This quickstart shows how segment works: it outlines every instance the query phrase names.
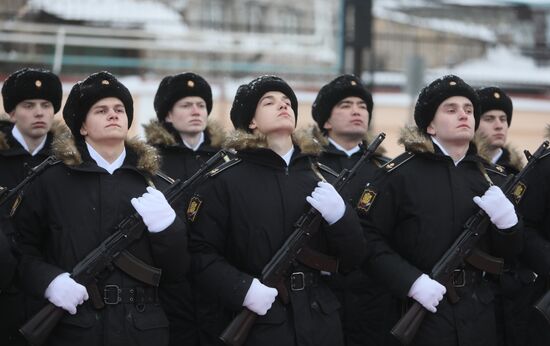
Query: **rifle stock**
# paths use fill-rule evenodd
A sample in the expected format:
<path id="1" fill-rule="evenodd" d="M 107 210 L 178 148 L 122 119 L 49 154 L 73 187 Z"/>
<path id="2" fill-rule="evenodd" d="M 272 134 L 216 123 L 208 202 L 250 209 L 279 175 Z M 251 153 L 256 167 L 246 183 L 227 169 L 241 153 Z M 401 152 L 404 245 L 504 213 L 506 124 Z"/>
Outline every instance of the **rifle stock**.
<path id="1" fill-rule="evenodd" d="M 391 334 L 395 336 L 403 345 L 407 345 L 411 342 L 420 326 L 427 312 L 420 303 L 414 301 L 413 305 L 409 309 L 405 315 L 399 320 L 391 330 Z"/>
<path id="2" fill-rule="evenodd" d="M 112 270 L 118 259 L 122 256 L 129 256 L 118 261 L 123 266 L 129 262 L 136 261 L 140 262 L 124 250 L 128 245 L 139 238 L 144 228 L 143 220 L 139 214 L 135 212 L 121 221 L 116 227 L 116 231 L 112 234 L 93 250 L 73 268 L 71 276 L 74 280 L 87 287 L 91 284 L 95 285 L 96 277 L 106 270 Z M 64 310 L 48 302 L 44 307 L 21 327 L 19 331 L 32 346 L 40 346 L 45 342 L 64 314 Z M 183 196 L 186 189 L 209 171 L 221 160 L 226 161 L 220 165 L 231 163 L 225 150 L 221 150 L 212 157 L 192 176 L 183 182 L 176 180 L 163 192 L 170 205 Z M 157 283 L 160 278 L 160 270 L 152 267 L 150 280 Z M 93 293 L 89 292 L 91 298 Z"/>
<path id="3" fill-rule="evenodd" d="M 295 229 L 291 235 L 265 266 L 262 271 L 260 281 L 264 284 L 271 287 L 277 287 L 282 282 L 285 274 L 302 248 L 303 248 L 308 240 L 317 232 L 318 228 L 313 226 L 319 225 L 322 217 L 316 209 L 311 206 L 306 213 L 302 214 L 295 224 Z M 219 337 L 225 344 L 233 346 L 240 346 L 245 342 L 251 329 L 258 315 L 244 307 L 243 310 L 232 320 Z M 355 174 L 360 166 L 373 155 L 378 147 L 385 138 L 385 133 L 380 133 L 370 144 L 359 160 L 350 170 L 344 169 L 339 175 L 334 184 L 335 190 L 340 191 L 348 183 Z"/>
<path id="4" fill-rule="evenodd" d="M 445 253 L 434 266 L 431 272 L 430 277 L 444 285 L 449 280 L 452 273 L 475 249 L 477 242 L 485 232 L 490 222 L 488 215 L 481 209 L 480 209 L 467 220 L 464 226 L 464 230 L 449 249 Z M 416 300 L 412 305 L 391 330 L 391 334 L 405 346 L 411 343 L 427 312 Z M 507 195 L 511 193 L 516 186 L 523 178 L 526 174 L 542 156 L 549 146 L 549 141 L 544 141 L 532 155 L 528 155 L 528 161 L 525 167 L 515 176 L 510 176 L 502 187 L 504 194 Z"/>
<path id="5" fill-rule="evenodd" d="M 48 303 L 31 319 L 20 328 L 19 331 L 32 346 L 37 346 L 42 345 L 63 316 L 65 312 L 63 309 L 56 306 L 51 303 Z"/>
<path id="6" fill-rule="evenodd" d="M 540 312 L 547 322 L 550 324 L 550 291 L 547 291 L 534 305 L 535 309 Z"/>
<path id="7" fill-rule="evenodd" d="M 236 316 L 226 328 L 220 336 L 220 338 L 225 344 L 233 346 L 238 346 L 244 344 L 248 336 L 251 329 L 255 322 L 257 315 L 253 312 L 245 308 Z"/>

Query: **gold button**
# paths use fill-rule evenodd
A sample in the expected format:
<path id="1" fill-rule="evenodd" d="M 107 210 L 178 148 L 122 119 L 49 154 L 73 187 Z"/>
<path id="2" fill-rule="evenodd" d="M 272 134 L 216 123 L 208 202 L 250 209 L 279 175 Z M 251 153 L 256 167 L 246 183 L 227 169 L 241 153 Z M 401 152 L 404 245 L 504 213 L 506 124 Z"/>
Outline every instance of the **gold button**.
<path id="1" fill-rule="evenodd" d="M 355 86 L 357 84 L 356 81 L 352 80 L 351 83 L 352 86 Z"/>
<path id="2" fill-rule="evenodd" d="M 102 80 L 101 84 L 105 85 L 109 85 L 111 83 L 107 80 Z"/>
<path id="3" fill-rule="evenodd" d="M 43 83 L 39 80 L 37 80 L 35 81 L 35 85 L 37 88 L 41 88 L 42 84 Z"/>
<path id="4" fill-rule="evenodd" d="M 193 88 L 195 84 L 192 80 L 188 80 L 187 82 L 187 86 L 191 88 Z"/>
<path id="5" fill-rule="evenodd" d="M 500 99 L 501 95 L 500 97 L 500 94 L 497 92 L 494 93 L 494 98 L 499 99 Z"/>
<path id="6" fill-rule="evenodd" d="M 455 81 L 451 81 L 450 80 L 449 85 L 453 86 L 457 85 L 457 82 Z"/>

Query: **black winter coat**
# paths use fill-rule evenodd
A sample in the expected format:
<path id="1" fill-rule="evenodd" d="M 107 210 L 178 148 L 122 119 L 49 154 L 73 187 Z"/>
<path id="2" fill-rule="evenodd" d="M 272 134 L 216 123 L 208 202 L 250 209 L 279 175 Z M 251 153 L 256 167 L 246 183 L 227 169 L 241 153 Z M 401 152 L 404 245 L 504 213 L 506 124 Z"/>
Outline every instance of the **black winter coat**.
<path id="1" fill-rule="evenodd" d="M 550 171 L 550 149 L 545 155 L 526 176 L 525 183 L 527 187 L 519 205 L 519 209 L 524 219 L 526 232 L 525 247 L 522 258 L 538 275 L 534 291 L 529 303 L 531 305 L 550 289 L 549 281 L 550 275 L 550 181 L 549 177 Z M 533 310 L 529 322 L 526 340 L 528 345 L 550 345 L 550 329 L 547 321 L 543 319 L 541 314 Z"/>
<path id="2" fill-rule="evenodd" d="M 84 143 L 75 144 L 72 137 L 66 137 L 53 145 L 54 152 L 63 162 L 47 170 L 30 186 L 15 219 L 18 232 L 18 245 L 22 254 L 20 266 L 20 278 L 24 291 L 38 298 L 43 297 L 48 284 L 59 274 L 71 271 L 75 265 L 114 231 L 114 227 L 125 217 L 135 212 L 130 203 L 131 198 L 141 196 L 152 180 L 161 191 L 165 188 L 160 180 L 153 178 L 158 166 L 157 155 L 154 149 L 138 141 L 127 141 L 126 146 L 127 156 L 122 166 L 112 174 L 97 166 L 90 156 Z M 98 281 L 100 292 L 108 285 L 116 285 L 125 292 L 133 291 L 153 301 L 142 304 L 135 304 L 127 301 L 96 310 L 89 301 L 80 306 L 76 315 L 66 314 L 47 341 L 48 345 L 146 345 L 168 345 L 168 319 L 155 297 L 155 289 L 116 269 Z M 186 251 L 187 239 L 184 223 L 177 217 L 175 222 L 161 233 L 149 233 L 144 226 L 144 234 L 127 250 L 142 261 L 162 269 L 161 285 L 180 280 L 185 274 L 189 264 L 189 258 Z"/>
<path id="3" fill-rule="evenodd" d="M 0 260 L 1 264 L 0 269 L 0 307 L 0 345 L 25 345 L 24 341 L 18 330 L 27 318 L 25 314 L 25 301 L 22 293 L 17 287 L 17 283 L 13 282 L 16 266 L 16 257 L 13 253 L 15 232 L 10 215 L 14 199 L 0 207 L 0 229 L 3 234 L 0 237 Z M 39 164 L 50 155 L 50 147 L 54 136 L 63 126 L 56 121 L 47 135 L 45 146 L 33 157 L 12 135 L 13 123 L 9 121 L 0 120 L 0 186 L 11 190 L 22 181 L 33 167 Z"/>
<path id="4" fill-rule="evenodd" d="M 281 157 L 271 150 L 265 148 L 265 142 L 237 131 L 237 139 L 233 144 L 242 162 L 208 181 L 197 189 L 194 201 L 202 201 L 195 216 L 191 215 L 191 250 L 193 254 L 193 268 L 198 284 L 204 291 L 220 301 L 223 308 L 223 322 L 219 327 L 218 334 L 242 308 L 242 304 L 253 278 L 259 278 L 262 269 L 293 231 L 293 224 L 310 206 L 304 199 L 315 189 L 318 179 L 312 170 L 311 148 L 303 140 L 296 148 L 288 168 Z M 258 318 L 247 340 L 246 345 L 342 345 L 342 333 L 338 313 L 339 303 L 327 286 L 321 280 L 299 291 L 290 291 L 290 304 L 285 306 L 278 298 L 266 315 Z M 340 258 L 341 268 L 352 268 L 362 260 L 364 252 L 364 239 L 355 213 L 348 207 L 343 218 L 330 227 L 326 226 L 312 238 L 309 246 Z M 293 271 L 304 271 L 319 275 L 315 271 L 299 265 Z"/>
<path id="5" fill-rule="evenodd" d="M 161 167 L 163 171 L 173 178 L 184 181 L 193 175 L 212 156 L 219 150 L 222 138 L 222 132 L 211 126 L 205 134 L 205 140 L 196 151 L 185 146 L 179 134 L 170 123 L 161 123 L 155 120 L 144 126 L 147 142 L 157 148 L 161 156 Z M 177 346 L 182 345 L 191 346 L 200 344 L 199 338 L 204 340 L 217 338 L 217 336 L 209 336 L 205 328 L 209 324 L 207 320 L 215 308 L 211 308 L 209 302 L 203 302 L 199 294 L 193 291 L 193 284 L 188 278 L 181 282 L 167 285 L 160 291 L 160 296 L 170 321 L 170 345 Z M 188 192 L 179 205 L 180 210 L 185 210 L 194 187 L 190 187 Z M 198 322 L 197 308 L 201 317 Z M 197 307 L 197 300 L 201 300 L 200 306 Z"/>
<path id="6" fill-rule="evenodd" d="M 407 150 L 414 152 L 415 156 L 389 173 L 382 172 L 382 181 L 377 184 L 377 195 L 371 208 L 362 222 L 366 231 L 370 269 L 398 299 L 404 299 L 415 280 L 423 273 L 429 274 L 434 265 L 462 231 L 465 221 L 479 209 L 471 198 L 483 195 L 489 186 L 479 167 L 479 162 L 483 165 L 494 183 L 500 186 L 505 176 L 492 169 L 491 165 L 476 155 L 475 147 L 472 143 L 465 157 L 456 167 L 450 157 L 444 155 L 431 140 L 414 129 L 407 132 L 401 140 Z M 436 314 L 428 313 L 413 341 L 413 345 L 453 345 L 470 346 L 495 344 L 495 327 L 492 292 L 478 269 L 465 265 L 469 278 L 465 287 L 456 289 L 461 301 L 452 305 L 447 299 L 441 300 Z M 521 250 L 521 225 L 504 232 L 491 227 L 478 246 L 495 256 L 512 256 Z M 394 167 L 390 162 L 386 168 Z"/>

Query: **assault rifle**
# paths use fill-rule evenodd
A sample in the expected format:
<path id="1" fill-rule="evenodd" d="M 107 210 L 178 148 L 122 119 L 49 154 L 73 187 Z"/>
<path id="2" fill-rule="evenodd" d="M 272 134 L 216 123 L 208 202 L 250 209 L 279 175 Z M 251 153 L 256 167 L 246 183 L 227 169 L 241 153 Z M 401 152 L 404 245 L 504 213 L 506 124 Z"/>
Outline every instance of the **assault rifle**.
<path id="1" fill-rule="evenodd" d="M 134 278 L 151 285 L 157 287 L 160 280 L 161 270 L 143 262 L 129 253 L 126 249 L 131 244 L 142 236 L 145 226 L 139 213 L 135 212 L 121 221 L 116 227 L 114 232 L 75 266 L 70 277 L 86 287 L 95 308 L 100 308 L 104 307 L 103 297 L 99 292 L 97 285 L 99 279 L 106 273 L 113 270 L 115 266 Z M 65 313 L 64 309 L 49 303 L 22 326 L 19 330 L 31 345 L 38 346 L 44 343 L 51 332 Z M 183 182 L 176 180 L 163 192 L 170 205 L 185 195 L 186 189 L 200 179 L 208 176 L 219 170 L 238 163 L 238 159 L 231 159 L 225 150 L 221 150 L 212 157 L 193 175 Z M 221 160 L 225 161 L 218 165 Z"/>
<path id="2" fill-rule="evenodd" d="M 322 216 L 315 208 L 311 207 L 306 213 L 302 214 L 294 225 L 294 231 L 281 247 L 264 267 L 261 274 L 260 281 L 264 284 L 271 287 L 278 287 L 289 274 L 289 270 L 311 237 L 318 232 L 320 223 Z M 220 339 L 226 344 L 234 346 L 242 345 L 245 341 L 256 319 L 257 315 L 245 307 L 231 322 L 221 334 Z M 372 141 L 356 164 L 350 170 L 346 169 L 342 170 L 333 184 L 336 190 L 340 191 L 346 184 L 356 173 L 359 167 L 367 160 L 371 158 L 380 144 L 385 139 L 385 134 L 381 133 Z"/>
<path id="3" fill-rule="evenodd" d="M 30 169 L 30 170 L 26 177 L 17 185 L 11 189 L 4 187 L 0 187 L 0 207 L 9 201 L 14 196 L 19 193 L 23 191 L 23 188 L 33 180 L 47 168 L 61 162 L 53 156 L 49 156 L 43 161 L 38 165 Z M 16 205 L 13 207 L 16 208 L 18 203 L 16 200 Z"/>
<path id="4" fill-rule="evenodd" d="M 483 209 L 479 209 L 478 212 L 471 216 L 463 226 L 464 230 L 451 246 L 434 266 L 429 277 L 444 285 L 450 280 L 454 270 L 463 264 L 467 259 L 471 255 L 475 252 L 477 243 L 482 236 L 486 233 L 490 222 L 490 219 Z M 403 344 L 407 345 L 412 341 L 427 312 L 419 302 L 415 302 L 394 326 L 390 332 Z M 511 175 L 502 186 L 502 190 L 507 196 L 519 188 L 521 189 L 521 181 L 524 177 L 526 173 L 530 170 L 546 151 L 549 145 L 549 141 L 544 141 L 532 155 L 527 155 L 528 161 L 525 167 L 515 176 Z"/>

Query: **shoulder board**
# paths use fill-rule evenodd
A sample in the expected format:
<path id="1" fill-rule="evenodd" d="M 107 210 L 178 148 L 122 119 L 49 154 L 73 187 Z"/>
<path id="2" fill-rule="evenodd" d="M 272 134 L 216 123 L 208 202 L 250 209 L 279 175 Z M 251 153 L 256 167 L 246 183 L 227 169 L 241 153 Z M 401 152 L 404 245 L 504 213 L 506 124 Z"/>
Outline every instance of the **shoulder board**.
<path id="1" fill-rule="evenodd" d="M 485 169 L 489 172 L 499 175 L 504 176 L 504 177 L 507 176 L 506 170 L 503 166 L 495 164 L 487 164 L 489 165 L 485 165 Z"/>
<path id="2" fill-rule="evenodd" d="M 321 171 L 329 174 L 335 177 L 338 177 L 339 175 L 340 174 L 328 166 L 323 164 L 319 162 L 316 162 L 315 164 Z"/>
<path id="3" fill-rule="evenodd" d="M 172 184 L 176 181 L 165 173 L 161 171 L 158 171 L 155 175 L 166 182 L 170 184 Z"/>
<path id="4" fill-rule="evenodd" d="M 544 154 L 540 156 L 540 160 L 541 159 L 549 155 L 550 155 L 550 149 L 547 149 L 544 153 Z"/>
<path id="5" fill-rule="evenodd" d="M 407 151 L 398 156 L 392 160 L 383 165 L 382 168 L 385 172 L 389 173 L 391 172 L 409 160 L 414 157 L 415 154 L 411 152 Z"/>
<path id="6" fill-rule="evenodd" d="M 209 178 L 213 177 L 229 168 L 230 168 L 236 165 L 242 161 L 242 159 L 234 157 L 229 160 L 224 162 L 218 166 L 214 168 L 205 174 L 205 178 Z"/>
<path id="7" fill-rule="evenodd" d="M 390 158 L 383 156 L 375 156 L 370 160 L 373 162 L 379 167 L 380 167 L 390 162 L 391 160 Z"/>

